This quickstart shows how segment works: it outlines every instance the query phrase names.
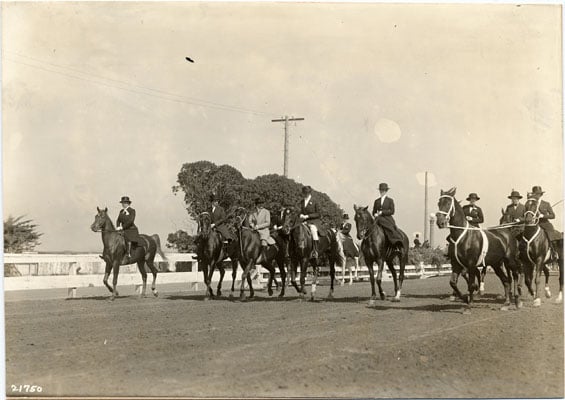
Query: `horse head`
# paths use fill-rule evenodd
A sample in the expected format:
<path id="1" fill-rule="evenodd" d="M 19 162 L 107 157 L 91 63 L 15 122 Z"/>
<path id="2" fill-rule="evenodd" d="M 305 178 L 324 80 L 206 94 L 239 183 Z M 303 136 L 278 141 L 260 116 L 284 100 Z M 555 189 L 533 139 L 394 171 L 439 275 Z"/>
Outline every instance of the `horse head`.
<path id="1" fill-rule="evenodd" d="M 248 212 L 246 208 L 242 207 L 237 207 L 234 211 L 234 222 L 236 227 L 239 228 L 246 225 L 247 223 Z"/>
<path id="2" fill-rule="evenodd" d="M 291 231 L 294 224 L 293 217 L 293 209 L 289 207 L 285 207 L 283 210 L 282 215 L 282 226 L 281 230 L 284 235 L 289 235 Z"/>
<path id="3" fill-rule="evenodd" d="M 111 230 L 113 230 L 113 225 L 107 213 L 108 209 L 107 208 L 101 209 L 97 206 L 97 214 L 96 214 L 93 222 L 90 227 L 93 232 L 101 232 Z"/>
<path id="4" fill-rule="evenodd" d="M 357 237 L 360 241 L 365 237 L 366 233 L 370 230 L 373 224 L 373 218 L 368 210 L 368 206 L 363 207 L 359 207 L 354 204 L 355 215 L 354 219 L 356 224 L 357 233 Z"/>
<path id="5" fill-rule="evenodd" d="M 505 224 L 513 222 L 511 214 L 507 214 L 503 208 L 501 208 L 501 217 L 499 221 L 499 224 Z"/>
<path id="6" fill-rule="evenodd" d="M 525 212 L 524 217 L 526 225 L 536 225 L 538 222 L 540 213 L 539 208 L 540 203 L 537 197 L 534 196 L 530 193 L 528 193 L 527 200 L 525 203 Z"/>
<path id="7" fill-rule="evenodd" d="M 438 211 L 436 214 L 436 220 L 437 226 L 441 229 L 447 227 L 451 218 L 455 216 L 456 206 L 457 201 L 455 198 L 456 188 L 454 187 L 446 191 L 441 190 L 439 199 L 438 204 Z"/>
<path id="8" fill-rule="evenodd" d="M 201 237 L 206 238 L 208 237 L 211 231 L 211 217 L 209 213 L 207 212 L 203 212 L 199 214 L 198 219 L 198 231 L 201 236 Z"/>

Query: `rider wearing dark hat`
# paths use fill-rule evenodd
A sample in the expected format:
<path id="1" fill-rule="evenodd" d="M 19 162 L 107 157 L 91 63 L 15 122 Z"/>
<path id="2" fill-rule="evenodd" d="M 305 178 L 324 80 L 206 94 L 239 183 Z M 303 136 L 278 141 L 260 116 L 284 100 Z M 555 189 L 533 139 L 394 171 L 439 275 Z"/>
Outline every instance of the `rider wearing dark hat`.
<path id="1" fill-rule="evenodd" d="M 391 246 L 393 246 L 397 251 L 401 250 L 403 238 L 401 234 L 398 230 L 393 216 L 395 212 L 395 206 L 392 198 L 388 197 L 387 193 L 390 189 L 386 183 L 380 183 L 378 189 L 379 189 L 380 197 L 374 201 L 373 210 L 373 214 L 376 219 L 376 223 L 382 227 L 386 238 Z"/>
<path id="2" fill-rule="evenodd" d="M 483 214 L 482 209 L 475 204 L 481 198 L 475 193 L 470 193 L 466 200 L 470 203 L 462 207 L 465 215 L 466 219 L 472 227 L 478 228 L 480 223 L 484 223 L 484 218 Z"/>
<path id="3" fill-rule="evenodd" d="M 117 218 L 116 225 L 118 230 L 123 232 L 127 247 L 127 254 L 131 259 L 131 251 L 132 243 L 136 245 L 139 238 L 139 232 L 134 222 L 135 221 L 136 213 L 134 209 L 130 207 L 131 201 L 128 196 L 123 196 L 120 201 L 122 208 Z"/>
<path id="4" fill-rule="evenodd" d="M 544 231 L 549 241 L 552 254 L 552 258 L 557 259 L 557 254 L 555 250 L 555 246 L 553 242 L 562 239 L 562 235 L 560 232 L 556 231 L 552 224 L 549 220 L 555 218 L 555 215 L 550 204 L 547 201 L 541 200 L 541 196 L 545 193 L 540 186 L 533 186 L 530 195 L 538 200 L 539 204 L 538 210 L 539 212 L 539 219 L 538 224 Z"/>
<path id="5" fill-rule="evenodd" d="M 522 197 L 519 192 L 513 189 L 508 197 L 512 202 L 505 208 L 504 214 L 510 216 L 512 222 L 523 223 L 524 221 L 525 210 L 525 206 L 519 201 Z"/>
<path id="6" fill-rule="evenodd" d="M 319 238 L 318 233 L 321 228 L 321 223 L 319 207 L 317 202 L 312 199 L 312 188 L 309 186 L 303 186 L 302 191 L 303 199 L 298 206 L 300 210 L 300 217 L 301 221 L 305 221 L 309 227 L 312 234 L 313 244 L 312 258 L 318 258 L 318 246 Z"/>
<path id="7" fill-rule="evenodd" d="M 210 211 L 211 223 L 211 227 L 216 229 L 222 236 L 225 241 L 231 241 L 235 239 L 234 235 L 229 229 L 226 223 L 227 215 L 223 207 L 219 205 L 219 201 L 215 194 L 211 194 L 209 198 L 211 203 Z"/>

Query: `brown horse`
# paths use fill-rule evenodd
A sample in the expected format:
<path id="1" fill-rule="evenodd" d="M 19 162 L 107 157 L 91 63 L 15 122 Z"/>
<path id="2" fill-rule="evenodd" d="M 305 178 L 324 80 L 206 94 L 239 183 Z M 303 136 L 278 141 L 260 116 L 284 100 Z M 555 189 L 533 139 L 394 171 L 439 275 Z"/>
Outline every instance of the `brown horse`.
<path id="1" fill-rule="evenodd" d="M 378 270 L 376 280 L 381 300 L 386 300 L 386 295 L 381 286 L 384 263 L 385 261 L 388 268 L 392 275 L 395 288 L 395 295 L 392 301 L 398 302 L 400 300 L 405 268 L 408 258 L 409 241 L 407 235 L 401 230 L 403 248 L 401 252 L 395 251 L 387 244 L 384 232 L 381 226 L 377 224 L 368 210 L 368 207 L 358 207 L 354 204 L 356 226 L 358 239 L 362 240 L 361 245 L 361 249 L 367 266 L 369 270 L 371 286 L 372 291 L 369 305 L 374 305 L 376 300 L 375 279 L 373 265 L 376 261 Z M 399 265 L 399 276 L 397 276 L 394 264 L 394 259 L 398 259 Z"/>
<path id="2" fill-rule="evenodd" d="M 251 268 L 256 265 L 259 264 L 266 268 L 270 274 L 268 282 L 268 293 L 271 297 L 273 293 L 272 286 L 273 281 L 278 285 L 275 278 L 275 269 L 272 261 L 277 260 L 282 280 L 283 288 L 279 296 L 284 296 L 284 287 L 286 279 L 286 272 L 284 268 L 284 249 L 279 240 L 279 244 L 269 245 L 266 254 L 266 258 L 262 253 L 262 247 L 260 237 L 258 232 L 248 226 L 248 213 L 246 209 L 242 207 L 238 207 L 234 212 L 234 220 L 237 231 L 238 243 L 238 249 L 239 251 L 237 256 L 241 263 L 243 270 L 240 289 L 240 300 L 245 302 L 246 298 L 244 288 L 246 279 L 249 285 L 250 298 L 254 298 L 254 291 L 250 274 Z M 281 262 L 279 254 L 282 254 L 283 259 Z"/>
<path id="3" fill-rule="evenodd" d="M 315 296 L 319 271 L 319 259 L 324 258 L 328 261 L 330 268 L 330 290 L 328 298 L 333 298 L 335 282 L 335 265 L 339 257 L 337 246 L 337 240 L 335 232 L 329 229 L 323 234 L 319 232 L 318 252 L 321 257 L 317 258 L 312 257 L 313 245 L 312 235 L 305 221 L 299 219 L 299 211 L 295 210 L 290 217 L 290 223 L 291 223 L 289 248 L 291 265 L 291 284 L 297 291 L 302 299 L 307 294 L 305 286 L 308 266 L 310 263 L 314 272 L 313 280 L 311 286 L 311 301 L 315 300 Z M 296 278 L 298 266 L 300 266 L 300 288 L 296 282 Z"/>
<path id="4" fill-rule="evenodd" d="M 158 296 L 155 284 L 158 271 L 154 265 L 154 260 L 157 252 L 164 260 L 168 260 L 161 249 L 159 236 L 156 234 L 150 236 L 141 234 L 138 246 L 131 249 L 131 257 L 127 256 L 127 251 L 125 239 L 122 231 L 116 230 L 107 212 L 107 208 L 103 209 L 97 208 L 97 212 L 94 221 L 91 225 L 91 230 L 95 232 L 101 232 L 102 240 L 104 248 L 102 257 L 106 263 L 105 274 L 103 280 L 104 283 L 111 293 L 111 300 L 118 296 L 117 286 L 119 270 L 120 265 L 126 265 L 136 263 L 142 276 L 143 284 L 142 291 L 140 297 L 146 297 L 146 288 L 147 274 L 145 270 L 146 263 L 153 275 L 153 279 L 151 288 L 154 296 Z M 113 286 L 108 285 L 108 279 L 110 272 L 113 272 Z"/>
<path id="5" fill-rule="evenodd" d="M 438 204 L 439 210 L 436 214 L 438 228 L 450 228 L 450 237 L 449 255 L 452 266 L 452 273 L 450 284 L 456 295 L 467 303 L 469 309 L 473 301 L 473 293 L 478 287 L 474 280 L 479 277 L 479 266 L 491 266 L 503 284 L 505 293 L 505 301 L 502 309 L 506 310 L 510 304 L 511 294 L 511 283 L 514 282 L 514 298 L 517 309 L 522 306 L 520 298 L 521 290 L 519 286 L 522 273 L 519 265 L 516 260 L 518 252 L 516 240 L 508 228 L 492 231 L 471 227 L 467 221 L 461 205 L 455 198 L 456 189 L 453 188 L 445 192 L 442 189 Z M 465 271 L 469 273 L 468 282 L 468 295 L 464 297 L 457 287 L 457 281 L 460 274 Z M 508 277 L 503 268 L 503 265 L 511 272 Z"/>
<path id="6" fill-rule="evenodd" d="M 534 306 L 541 306 L 540 290 L 541 282 L 540 278 L 543 270 L 546 276 L 545 292 L 547 298 L 552 297 L 548 287 L 549 271 L 546 264 L 550 261 L 550 245 L 549 240 L 538 223 L 540 218 L 539 205 L 539 201 L 534 197 L 529 196 L 525 204 L 525 225 L 520 244 L 520 256 L 525 268 L 525 277 L 526 285 L 530 293 L 534 298 Z M 557 241 L 556 249 L 558 254 L 559 276 L 560 291 L 555 303 L 562 303 L 563 277 L 563 242 L 561 238 L 561 241 Z M 532 280 L 535 280 L 535 291 L 532 289 Z"/>
<path id="7" fill-rule="evenodd" d="M 211 217 L 208 212 L 204 212 L 198 215 L 198 231 L 199 237 L 196 251 L 198 256 L 200 266 L 203 272 L 205 285 L 207 287 L 205 301 L 214 297 L 214 292 L 211 286 L 212 278 L 216 266 L 220 272 L 220 278 L 217 288 L 217 296 L 221 297 L 222 294 L 221 289 L 223 280 L 225 273 L 223 262 L 229 256 L 232 264 L 232 292 L 238 265 L 237 250 L 237 244 L 234 240 L 226 247 L 224 247 L 221 234 L 215 229 L 211 228 Z"/>

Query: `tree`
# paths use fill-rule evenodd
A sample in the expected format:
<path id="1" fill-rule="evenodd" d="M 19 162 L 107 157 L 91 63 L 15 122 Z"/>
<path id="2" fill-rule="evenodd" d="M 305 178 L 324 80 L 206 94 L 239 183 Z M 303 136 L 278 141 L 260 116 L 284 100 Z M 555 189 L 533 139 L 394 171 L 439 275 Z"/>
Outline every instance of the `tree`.
<path id="1" fill-rule="evenodd" d="M 196 251 L 196 246 L 194 242 L 195 237 L 190 235 L 186 231 L 178 230 L 177 232 L 169 234 L 167 240 L 166 247 L 175 249 L 176 251 L 181 253 L 192 252 Z"/>
<path id="2" fill-rule="evenodd" d="M 4 251 L 7 253 L 20 253 L 26 251 L 31 251 L 40 244 L 39 239 L 43 234 L 36 231 L 37 225 L 32 223 L 32 220 L 23 220 L 24 216 L 20 216 L 15 218 L 10 215 L 7 220 L 4 221 Z"/>
<path id="3" fill-rule="evenodd" d="M 301 190 L 303 185 L 293 180 L 277 174 L 271 174 L 260 176 L 254 179 L 245 179 L 238 170 L 228 165 L 217 166 L 209 161 L 201 161 L 193 163 L 184 163 L 177 177 L 177 185 L 172 188 L 174 193 L 185 192 L 184 200 L 190 215 L 194 218 L 209 207 L 210 203 L 209 198 L 210 193 L 215 193 L 219 200 L 220 205 L 229 213 L 236 207 L 240 206 L 248 209 L 252 207 L 254 198 L 259 195 L 265 199 L 265 206 L 273 215 L 279 211 L 285 203 L 296 205 L 302 199 Z M 327 226 L 338 225 L 341 221 L 343 210 L 324 193 L 313 189 L 313 197 L 318 200 L 323 224 Z"/>

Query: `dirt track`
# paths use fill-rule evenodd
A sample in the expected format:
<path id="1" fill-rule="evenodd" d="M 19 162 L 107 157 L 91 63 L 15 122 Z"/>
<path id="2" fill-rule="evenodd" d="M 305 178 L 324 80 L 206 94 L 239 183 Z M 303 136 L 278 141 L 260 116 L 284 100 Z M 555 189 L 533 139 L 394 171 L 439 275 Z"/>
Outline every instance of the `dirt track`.
<path id="1" fill-rule="evenodd" d="M 290 297 L 282 301 L 266 298 L 266 292 L 258 292 L 258 298 L 245 304 L 226 300 L 202 301 L 202 294 L 177 293 L 163 294 L 157 299 L 120 298 L 112 303 L 102 296 L 82 299 L 7 302 L 5 308 L 6 319 L 7 395 L 15 395 L 9 390 L 12 384 L 34 384 L 43 386 L 43 395 L 239 396 L 458 397 L 563 397 L 563 307 L 545 299 L 541 307 L 534 309 L 528 297 L 522 310 L 501 311 L 494 294 L 502 288 L 491 274 L 487 278 L 487 295 L 477 302 L 470 316 L 461 314 L 462 304 L 449 302 L 445 297 L 449 293 L 447 277 L 406 281 L 401 304 L 378 300 L 376 308 L 367 306 L 368 283 L 336 288 L 336 300 L 303 303 L 289 290 Z M 326 296 L 328 288 L 318 286 L 318 295 Z M 385 292 L 392 295 L 392 284 L 386 283 Z M 552 277 L 552 290 L 556 296 L 556 277 Z"/>

